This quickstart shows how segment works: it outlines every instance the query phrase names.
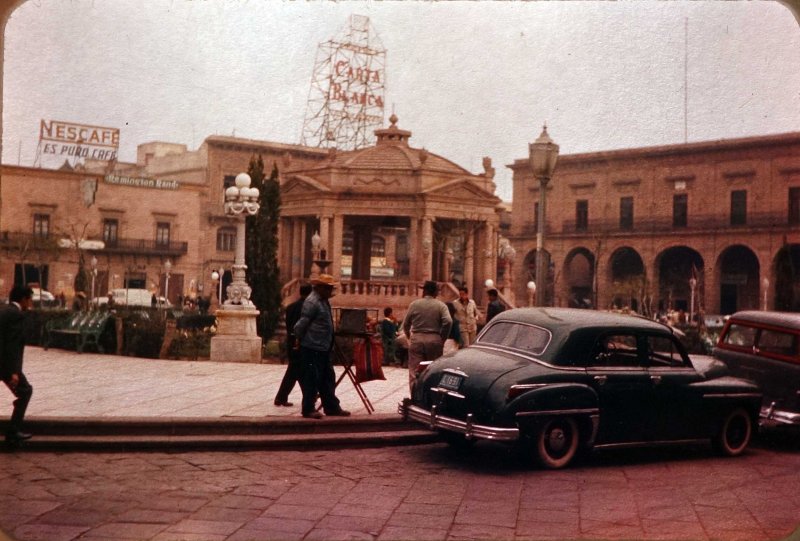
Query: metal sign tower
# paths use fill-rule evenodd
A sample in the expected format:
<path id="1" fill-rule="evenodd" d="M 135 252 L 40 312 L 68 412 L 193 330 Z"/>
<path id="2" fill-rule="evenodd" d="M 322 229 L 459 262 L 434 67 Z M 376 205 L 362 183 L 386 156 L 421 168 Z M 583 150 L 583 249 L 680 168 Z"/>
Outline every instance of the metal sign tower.
<path id="1" fill-rule="evenodd" d="M 347 26 L 336 38 L 319 44 L 314 66 L 301 139 L 303 145 L 350 150 L 365 147 L 373 143 L 373 130 L 382 126 L 384 120 L 386 51 L 366 16 L 351 15 Z"/>

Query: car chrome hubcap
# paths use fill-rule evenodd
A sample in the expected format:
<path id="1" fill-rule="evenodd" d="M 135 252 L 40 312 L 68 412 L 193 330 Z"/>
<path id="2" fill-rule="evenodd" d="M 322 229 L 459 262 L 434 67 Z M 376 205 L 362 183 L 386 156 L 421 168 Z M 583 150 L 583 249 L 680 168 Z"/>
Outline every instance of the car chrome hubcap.
<path id="1" fill-rule="evenodd" d="M 566 442 L 566 435 L 563 429 L 559 428 L 555 428 L 550 431 L 548 438 L 548 446 L 550 450 L 559 453 L 564 451 Z"/>

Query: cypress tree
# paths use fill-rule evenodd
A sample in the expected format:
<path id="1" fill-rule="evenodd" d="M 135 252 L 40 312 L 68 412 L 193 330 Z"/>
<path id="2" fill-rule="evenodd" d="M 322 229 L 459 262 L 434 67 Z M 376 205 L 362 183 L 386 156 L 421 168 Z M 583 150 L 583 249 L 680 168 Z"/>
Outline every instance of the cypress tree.
<path id="1" fill-rule="evenodd" d="M 269 178 L 265 178 L 263 158 L 260 156 L 251 158 L 248 171 L 252 181 L 251 186 L 259 189 L 260 208 L 258 214 L 246 217 L 246 255 L 245 262 L 248 268 L 249 282 L 252 289 L 251 299 L 260 313 L 257 324 L 258 333 L 265 342 L 272 337 L 279 323 L 281 303 L 279 273 L 277 258 L 278 242 L 278 226 L 280 214 L 280 193 L 277 164 L 273 164 L 272 172 Z"/>

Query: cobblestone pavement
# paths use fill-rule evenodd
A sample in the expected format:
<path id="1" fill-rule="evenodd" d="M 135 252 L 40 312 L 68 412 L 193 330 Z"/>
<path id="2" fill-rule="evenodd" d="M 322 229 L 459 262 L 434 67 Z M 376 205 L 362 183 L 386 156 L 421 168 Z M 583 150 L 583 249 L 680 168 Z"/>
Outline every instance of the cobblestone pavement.
<path id="1" fill-rule="evenodd" d="M 361 539 L 369 540 L 512 539 L 605 539 L 753 541 L 788 538 L 800 523 L 800 446 L 796 442 L 760 443 L 741 458 L 716 458 L 706 449 L 642 450 L 597 454 L 571 469 L 553 472 L 532 468 L 511 449 L 484 441 L 469 452 L 457 452 L 443 444 L 340 451 L 99 454 L 0 453 L 0 527 L 19 540 L 65 541 L 75 539 L 109 540 L 202 541 Z"/>

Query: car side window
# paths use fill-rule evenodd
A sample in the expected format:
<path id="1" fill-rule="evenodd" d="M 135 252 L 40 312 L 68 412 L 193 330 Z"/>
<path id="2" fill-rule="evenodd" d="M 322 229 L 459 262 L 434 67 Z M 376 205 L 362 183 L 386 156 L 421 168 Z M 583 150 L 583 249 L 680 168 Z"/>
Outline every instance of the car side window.
<path id="1" fill-rule="evenodd" d="M 640 365 L 638 357 L 636 336 L 631 334 L 613 334 L 601 337 L 596 345 L 593 353 L 590 359 L 590 365 L 596 367 L 639 367 Z"/>
<path id="2" fill-rule="evenodd" d="M 749 348 L 754 346 L 757 329 L 753 327 L 733 323 L 729 327 L 724 339 L 724 343 L 732 346 Z"/>
<path id="3" fill-rule="evenodd" d="M 794 356 L 797 352 L 797 336 L 790 333 L 767 329 L 763 329 L 759 335 L 758 344 L 758 349 L 762 352 L 786 356 Z"/>
<path id="4" fill-rule="evenodd" d="M 646 336 L 645 338 L 648 366 L 653 367 L 681 367 L 685 366 L 685 361 L 680 351 L 674 341 L 670 337 L 662 336 Z"/>

